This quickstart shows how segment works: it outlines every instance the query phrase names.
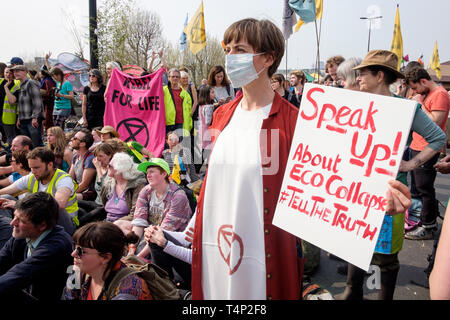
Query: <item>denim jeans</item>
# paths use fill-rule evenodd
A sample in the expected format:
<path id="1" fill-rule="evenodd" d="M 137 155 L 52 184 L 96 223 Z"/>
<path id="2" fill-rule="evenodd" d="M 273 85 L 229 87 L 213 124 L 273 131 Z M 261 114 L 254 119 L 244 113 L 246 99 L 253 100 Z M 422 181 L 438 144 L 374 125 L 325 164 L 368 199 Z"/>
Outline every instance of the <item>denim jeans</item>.
<path id="1" fill-rule="evenodd" d="M 36 147 L 42 146 L 42 120 L 38 120 L 38 127 L 36 128 L 35 129 L 32 125 L 32 120 L 30 119 L 28 120 L 20 120 L 20 128 L 21 134 L 28 136 L 32 141 L 34 149 Z"/>

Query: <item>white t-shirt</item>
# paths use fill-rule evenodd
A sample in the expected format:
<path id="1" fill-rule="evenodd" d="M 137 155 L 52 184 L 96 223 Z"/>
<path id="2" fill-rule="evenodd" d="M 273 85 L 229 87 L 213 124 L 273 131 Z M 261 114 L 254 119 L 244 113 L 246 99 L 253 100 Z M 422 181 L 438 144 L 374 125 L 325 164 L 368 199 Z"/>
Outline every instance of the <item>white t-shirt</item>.
<path id="1" fill-rule="evenodd" d="M 71 196 L 74 192 L 74 184 L 72 179 L 70 176 L 66 176 L 59 179 L 59 180 L 56 184 L 56 190 L 58 190 L 64 187 L 69 188 L 71 191 Z M 20 190 L 24 190 L 27 189 L 29 180 L 31 175 L 31 173 L 21 178 L 14 183 L 14 186 Z M 39 181 L 38 182 L 38 191 L 41 191 L 46 192 L 49 185 L 49 183 L 44 185 Z"/>
<path id="2" fill-rule="evenodd" d="M 227 97 L 231 97 L 232 101 L 235 98 L 234 89 L 232 85 L 230 83 L 229 87 L 230 91 L 229 95 L 226 86 L 218 87 L 214 87 L 215 99 L 218 101 L 222 98 L 226 99 Z"/>
<path id="3" fill-rule="evenodd" d="M 21 178 L 20 174 L 13 172 L 12 174 L 8 176 L 8 180 L 10 184 L 10 185 L 14 184 L 15 180 L 13 179 L 19 180 Z M 24 193 L 23 193 L 17 196 L 17 200 L 18 198 L 19 200 L 23 198 L 29 194 L 28 192 Z M 20 176 L 19 178 L 15 178 L 15 175 Z"/>
<path id="4" fill-rule="evenodd" d="M 210 157 L 203 209 L 202 252 L 202 280 L 204 299 L 266 299 L 266 278 L 265 255 L 263 225 L 263 191 L 260 146 L 260 133 L 263 120 L 268 117 L 272 104 L 254 111 L 244 111 L 239 104 L 230 121 L 218 138 Z"/>

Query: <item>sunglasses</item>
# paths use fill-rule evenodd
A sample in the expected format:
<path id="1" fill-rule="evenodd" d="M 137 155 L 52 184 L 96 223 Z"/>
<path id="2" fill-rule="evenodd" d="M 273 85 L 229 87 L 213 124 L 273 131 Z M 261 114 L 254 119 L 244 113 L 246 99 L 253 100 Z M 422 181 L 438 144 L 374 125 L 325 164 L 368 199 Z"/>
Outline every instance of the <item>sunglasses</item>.
<path id="1" fill-rule="evenodd" d="M 89 253 L 84 251 L 82 247 L 81 246 L 77 246 L 75 247 L 76 255 L 80 260 L 83 256 L 83 255 L 92 254 L 96 253 L 95 252 L 91 252 Z"/>

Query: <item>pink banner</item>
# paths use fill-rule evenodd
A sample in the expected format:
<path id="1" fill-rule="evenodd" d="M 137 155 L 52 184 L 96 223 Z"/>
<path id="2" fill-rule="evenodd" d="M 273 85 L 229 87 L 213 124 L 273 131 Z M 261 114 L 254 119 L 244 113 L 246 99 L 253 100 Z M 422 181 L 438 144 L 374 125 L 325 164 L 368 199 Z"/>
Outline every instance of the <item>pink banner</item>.
<path id="1" fill-rule="evenodd" d="M 115 68 L 112 73 L 106 97 L 106 105 L 104 117 L 104 125 L 110 125 L 114 127 L 119 134 L 121 140 L 128 142 L 133 140 L 139 142 L 157 157 L 161 155 L 164 147 L 165 139 L 165 111 L 163 98 L 162 79 L 164 69 L 160 69 L 154 73 L 143 77 L 133 77 Z"/>

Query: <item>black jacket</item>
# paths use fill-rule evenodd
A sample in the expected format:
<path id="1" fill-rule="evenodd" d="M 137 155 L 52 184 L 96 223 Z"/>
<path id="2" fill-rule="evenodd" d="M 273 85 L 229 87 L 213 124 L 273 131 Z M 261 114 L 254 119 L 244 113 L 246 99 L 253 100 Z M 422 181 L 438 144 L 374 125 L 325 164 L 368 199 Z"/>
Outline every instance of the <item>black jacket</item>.
<path id="1" fill-rule="evenodd" d="M 28 247 L 25 239 L 16 239 L 12 236 L 0 251 L 0 298 L 12 299 L 23 298 L 27 296 L 23 293 L 23 289 L 39 300 L 58 300 L 60 299 L 68 277 L 67 268 L 74 263 L 71 256 L 72 248 L 72 240 L 68 233 L 65 232 L 63 228 L 57 225 L 39 244 L 33 251 L 32 255 L 28 258 L 26 258 Z"/>

